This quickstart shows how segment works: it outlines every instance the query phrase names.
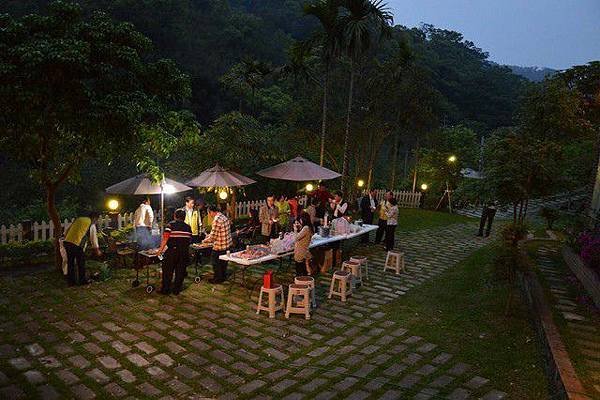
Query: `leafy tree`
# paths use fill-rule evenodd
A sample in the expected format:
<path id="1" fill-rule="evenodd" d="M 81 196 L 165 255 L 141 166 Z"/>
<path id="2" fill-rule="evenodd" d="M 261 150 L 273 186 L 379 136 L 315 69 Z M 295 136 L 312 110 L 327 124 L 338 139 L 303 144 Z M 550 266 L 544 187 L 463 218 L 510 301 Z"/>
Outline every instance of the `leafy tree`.
<path id="1" fill-rule="evenodd" d="M 166 113 L 171 120 L 177 119 L 177 113 L 167 114 L 172 104 L 190 95 L 189 79 L 169 60 L 146 61 L 151 47 L 150 41 L 126 23 L 115 23 L 105 14 L 99 12 L 84 20 L 80 6 L 68 1 L 55 1 L 50 4 L 48 16 L 32 15 L 16 18 L 5 15 L 0 19 L 0 143 L 12 156 L 25 163 L 35 177 L 44 188 L 48 213 L 55 227 L 56 239 L 61 235 L 59 212 L 56 207 L 56 194 L 64 183 L 75 176 L 85 160 L 100 155 L 114 157 L 125 148 L 137 146 L 152 137 L 153 127 L 160 123 Z"/>
<path id="2" fill-rule="evenodd" d="M 344 193 L 347 176 L 349 172 L 350 154 L 350 129 L 353 101 L 355 77 L 355 65 L 367 52 L 375 41 L 391 33 L 389 29 L 393 19 L 392 15 L 383 0 L 344 0 L 341 16 L 338 23 L 342 32 L 342 44 L 344 52 L 350 61 L 350 74 L 347 109 L 341 184 L 341 189 Z"/>
<path id="3" fill-rule="evenodd" d="M 341 0 L 318 0 L 313 3 L 307 3 L 304 8 L 304 14 L 318 18 L 320 25 L 320 30 L 310 39 L 309 43 L 313 45 L 317 45 L 324 68 L 322 87 L 322 115 L 320 153 L 320 166 L 324 163 L 328 105 L 327 99 L 330 81 L 330 75 L 332 64 L 340 54 L 340 45 L 341 36 L 338 22 L 339 16 L 339 11 L 341 4 Z"/>

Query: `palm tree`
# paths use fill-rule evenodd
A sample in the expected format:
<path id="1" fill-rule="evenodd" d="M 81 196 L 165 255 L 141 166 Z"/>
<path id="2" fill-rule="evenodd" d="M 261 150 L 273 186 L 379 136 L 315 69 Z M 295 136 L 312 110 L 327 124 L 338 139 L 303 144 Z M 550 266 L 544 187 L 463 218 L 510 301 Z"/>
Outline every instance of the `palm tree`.
<path id="1" fill-rule="evenodd" d="M 330 70 L 333 62 L 339 54 L 340 46 L 340 34 L 338 22 L 340 7 L 343 0 L 319 0 L 305 5 L 304 10 L 305 15 L 315 16 L 321 24 L 321 31 L 314 35 L 310 42 L 319 46 L 325 70 L 324 74 L 322 104 L 322 121 L 321 132 L 320 155 L 320 165 L 322 166 L 324 162 L 325 142 L 327 126 L 327 117 L 328 105 L 327 100 L 329 84 Z"/>
<path id="2" fill-rule="evenodd" d="M 343 49 L 350 62 L 350 76 L 344 147 L 341 190 L 344 192 L 349 169 L 349 151 L 350 129 L 355 79 L 355 66 L 362 56 L 366 54 L 376 40 L 389 36 L 391 32 L 390 27 L 393 21 L 393 17 L 385 3 L 381 0 L 343 0 L 340 18 L 338 18 L 338 28 L 342 33 Z"/>

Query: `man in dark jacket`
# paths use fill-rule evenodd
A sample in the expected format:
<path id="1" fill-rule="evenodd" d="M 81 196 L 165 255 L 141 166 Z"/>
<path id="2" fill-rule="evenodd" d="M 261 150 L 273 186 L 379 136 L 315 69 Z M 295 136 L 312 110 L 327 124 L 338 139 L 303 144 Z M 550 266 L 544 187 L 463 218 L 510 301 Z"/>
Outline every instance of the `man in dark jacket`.
<path id="1" fill-rule="evenodd" d="M 362 197 L 360 204 L 361 217 L 364 224 L 373 224 L 374 215 L 378 204 L 376 197 L 376 193 L 374 189 L 370 189 L 368 193 Z M 364 234 L 361 240 L 362 243 L 369 243 L 369 234 Z"/>
<path id="2" fill-rule="evenodd" d="M 186 215 L 186 211 L 182 209 L 177 209 L 174 214 L 174 220 L 169 223 L 165 228 L 161 245 L 157 252 L 158 256 L 164 253 L 164 259 L 162 267 L 163 271 L 162 284 L 161 293 L 167 295 L 172 293 L 177 295 L 181 292 L 189 260 L 189 250 L 192 234 L 192 230 L 190 226 L 184 222 Z M 176 276 L 173 282 L 173 274 Z"/>

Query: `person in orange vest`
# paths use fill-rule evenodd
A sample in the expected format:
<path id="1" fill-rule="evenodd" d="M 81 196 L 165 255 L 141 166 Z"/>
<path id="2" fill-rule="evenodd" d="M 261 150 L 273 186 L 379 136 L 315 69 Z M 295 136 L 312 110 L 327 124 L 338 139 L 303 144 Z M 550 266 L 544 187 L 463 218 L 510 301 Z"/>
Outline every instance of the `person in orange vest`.
<path id="1" fill-rule="evenodd" d="M 67 281 L 69 286 L 88 284 L 85 267 L 85 249 L 88 243 L 88 235 L 89 237 L 89 243 L 93 252 L 99 257 L 103 254 L 99 249 L 96 223 L 100 215 L 96 212 L 91 212 L 85 217 L 79 217 L 74 220 L 65 233 L 64 245 L 67 256 Z"/>

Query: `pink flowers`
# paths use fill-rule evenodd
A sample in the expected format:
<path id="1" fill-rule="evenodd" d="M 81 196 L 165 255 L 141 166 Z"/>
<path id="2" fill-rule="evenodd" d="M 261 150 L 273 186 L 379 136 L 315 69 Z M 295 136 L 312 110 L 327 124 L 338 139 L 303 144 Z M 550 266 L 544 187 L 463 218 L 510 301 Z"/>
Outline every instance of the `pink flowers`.
<path id="1" fill-rule="evenodd" d="M 580 234 L 577 240 L 577 243 L 580 250 L 579 253 L 583 261 L 591 268 L 600 274 L 600 233 L 585 231 Z"/>

